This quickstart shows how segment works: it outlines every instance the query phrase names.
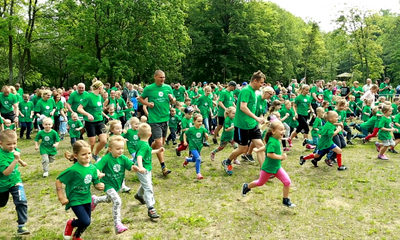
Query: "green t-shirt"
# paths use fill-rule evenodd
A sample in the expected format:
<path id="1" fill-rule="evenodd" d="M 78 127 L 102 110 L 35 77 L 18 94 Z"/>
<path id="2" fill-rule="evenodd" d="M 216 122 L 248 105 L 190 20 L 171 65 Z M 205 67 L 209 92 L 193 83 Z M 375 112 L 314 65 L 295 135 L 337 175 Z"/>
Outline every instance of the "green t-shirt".
<path id="1" fill-rule="evenodd" d="M 326 122 L 326 123 L 319 132 L 319 133 L 321 136 L 318 142 L 317 147 L 318 150 L 322 150 L 330 148 L 334 143 L 332 139 L 333 137 L 333 135 L 337 127 L 330 122 Z"/>
<path id="2" fill-rule="evenodd" d="M 61 182 L 66 185 L 65 190 L 67 199 L 70 201 L 66 204 L 65 209 L 67 210 L 71 207 L 91 203 L 91 194 L 90 187 L 92 183 L 95 185 L 100 183 L 97 173 L 97 168 L 91 164 L 86 167 L 77 162 L 76 163 L 61 173 L 57 178 Z"/>
<path id="3" fill-rule="evenodd" d="M 82 114 L 78 113 L 77 109 L 82 102 L 84 98 L 85 99 L 88 94 L 89 93 L 85 91 L 81 94 L 80 95 L 78 91 L 75 91 L 71 93 L 68 99 L 67 103 L 71 105 L 71 109 L 78 114 L 78 116 L 82 117 Z M 68 112 L 68 117 L 70 117 L 71 113 L 72 112 Z"/>
<path id="4" fill-rule="evenodd" d="M 332 106 L 333 105 L 332 101 L 333 95 L 331 90 L 327 89 L 325 90 L 324 91 L 324 95 L 323 93 L 324 97 L 324 100 L 329 102 L 329 106 Z"/>
<path id="5" fill-rule="evenodd" d="M 354 87 L 352 87 L 351 90 L 356 99 L 360 98 L 361 94 L 362 92 L 363 94 L 363 88 L 360 86 L 356 88 Z"/>
<path id="6" fill-rule="evenodd" d="M 24 91 L 22 88 L 19 88 L 17 91 L 17 97 L 20 103 L 21 102 L 23 101 L 23 97 Z"/>
<path id="7" fill-rule="evenodd" d="M 176 101 L 180 102 L 184 102 L 185 97 L 185 93 L 186 91 L 184 87 L 182 86 L 180 86 L 178 90 L 174 88 L 173 90 L 173 94 L 176 99 Z"/>
<path id="8" fill-rule="evenodd" d="M 399 130 L 398 131 L 398 132 L 395 133 L 400 133 L 400 127 L 395 124 L 396 123 L 400 124 L 400 113 L 396 114 L 396 115 L 393 121 L 393 127 Z"/>
<path id="9" fill-rule="evenodd" d="M 383 94 L 389 94 L 390 90 L 389 88 L 386 89 L 380 92 L 381 96 Z M 389 86 L 389 85 L 383 82 L 380 84 L 380 89 L 382 89 L 388 86 Z"/>
<path id="10" fill-rule="evenodd" d="M 257 99 L 256 100 L 255 90 L 249 85 L 248 85 L 242 89 L 239 94 L 237 102 L 236 111 L 235 117 L 234 120 L 235 127 L 246 130 L 252 129 L 256 127 L 258 123 L 257 121 L 246 114 L 242 111 L 240 110 L 240 106 L 242 102 L 248 103 L 247 104 L 247 106 L 250 111 L 254 114 L 256 113 Z"/>
<path id="11" fill-rule="evenodd" d="M 62 101 L 61 100 L 59 101 L 56 103 L 55 102 L 56 106 L 56 110 L 54 114 L 54 116 L 59 116 L 61 114 L 61 110 L 64 109 L 64 105 Z"/>
<path id="12" fill-rule="evenodd" d="M 378 116 L 374 115 L 365 122 L 360 124 L 360 127 L 364 129 L 366 129 L 370 132 L 372 132 L 376 122 L 377 122 L 377 117 Z"/>
<path id="13" fill-rule="evenodd" d="M 60 138 L 58 134 L 55 130 L 51 129 L 48 133 L 44 130 L 39 131 L 35 138 L 35 142 L 39 142 L 39 140 L 43 140 L 42 141 L 40 145 L 40 154 L 56 155 L 57 153 L 57 149 L 54 147 L 53 146 L 56 142 L 60 142 Z"/>
<path id="14" fill-rule="evenodd" d="M 71 119 L 70 119 L 67 124 L 68 124 L 69 128 L 69 133 L 71 138 L 80 138 L 80 131 L 78 131 L 75 129 L 83 127 L 83 125 L 81 121 L 80 120 L 74 121 Z"/>
<path id="15" fill-rule="evenodd" d="M 346 112 L 345 110 L 339 111 L 336 109 L 334 110 L 337 112 L 339 119 L 338 118 L 338 123 L 341 123 L 342 121 L 344 127 L 345 126 L 347 125 L 346 120 L 346 116 L 347 118 Z M 341 131 L 338 133 L 342 134 L 343 132 Z"/>
<path id="16" fill-rule="evenodd" d="M 268 173 L 276 174 L 279 169 L 281 168 L 281 161 L 282 160 L 269 158 L 267 155 L 269 153 L 274 153 L 277 155 L 281 155 L 282 151 L 281 146 L 279 140 L 271 136 L 268 141 L 268 142 L 265 147 L 265 151 L 266 155 L 265 160 L 261 168 L 264 171 Z"/>
<path id="17" fill-rule="evenodd" d="M 382 116 L 379 122 L 378 127 L 379 128 L 378 135 L 378 139 L 381 140 L 387 140 L 392 139 L 391 132 L 389 131 L 384 131 L 380 129 L 382 128 L 386 128 L 390 129 L 392 124 L 392 121 L 390 117 L 388 117 Z"/>
<path id="18" fill-rule="evenodd" d="M 136 158 L 139 156 L 143 157 L 142 158 L 142 163 L 144 168 L 149 172 L 152 170 L 152 153 L 151 155 L 152 149 L 147 141 L 140 141 L 138 142 Z"/>
<path id="19" fill-rule="evenodd" d="M 301 94 L 297 96 L 295 100 L 295 103 L 297 107 L 297 114 L 300 115 L 304 116 L 308 116 L 308 112 L 310 103 L 310 97 L 306 95 Z"/>
<path id="20" fill-rule="evenodd" d="M 197 150 L 200 152 L 201 152 L 203 145 L 203 140 L 207 131 L 202 125 L 200 128 L 192 127 L 183 133 L 186 134 L 186 138 L 189 145 L 189 150 Z"/>
<path id="21" fill-rule="evenodd" d="M 197 102 L 197 105 L 203 118 L 208 118 L 208 117 L 210 113 L 210 107 L 212 107 L 212 100 L 208 97 L 210 96 L 201 95 Z"/>
<path id="22" fill-rule="evenodd" d="M 2 173 L 4 172 L 14 160 L 14 153 L 12 152 L 7 152 L 0 148 L 0 160 L 1 158 L 0 165 L 0 193 L 6 192 L 7 191 L 12 187 L 13 187 L 18 183 L 22 183 L 21 176 L 20 178 L 20 173 L 18 170 L 18 162 L 16 165 L 14 169 L 11 173 L 10 175 L 6 176 Z M 20 152 L 20 150 L 16 148 L 16 151 Z"/>
<path id="23" fill-rule="evenodd" d="M 0 110 L 1 114 L 4 114 L 12 112 L 14 110 L 13 105 L 19 102 L 17 98 L 14 94 L 10 93 L 8 94 L 10 95 L 6 96 L 1 91 L 0 96 Z"/>
<path id="24" fill-rule="evenodd" d="M 126 107 L 126 103 L 124 99 L 121 97 L 118 99 L 117 100 L 118 104 L 115 110 L 116 114 L 117 114 L 117 118 L 119 118 L 123 116 L 124 116 L 124 112 L 123 111 Z"/>
<path id="25" fill-rule="evenodd" d="M 378 126 L 383 115 L 383 114 L 379 109 L 376 113 L 376 119 L 375 123 L 374 128 L 378 128 Z M 382 116 L 377 116 L 380 115 Z"/>
<path id="26" fill-rule="evenodd" d="M 229 141 L 233 140 L 234 134 L 234 128 L 229 131 L 226 131 L 226 129 L 231 127 L 235 125 L 234 124 L 233 119 L 226 117 L 224 123 L 223 132 L 221 137 L 221 141 Z"/>
<path id="27" fill-rule="evenodd" d="M 257 98 L 257 102 L 256 111 L 255 115 L 258 117 L 259 117 L 265 113 L 267 102 L 268 101 L 264 99 L 263 100 L 261 95 L 259 95 L 255 98 Z"/>
<path id="28" fill-rule="evenodd" d="M 103 98 L 99 95 L 97 95 L 92 92 L 91 92 L 86 95 L 86 97 L 82 100 L 81 105 L 83 106 L 84 110 L 90 114 L 94 117 L 94 120 L 93 121 L 89 121 L 88 117 L 86 116 L 84 116 L 84 120 L 89 122 L 96 122 L 103 121 L 103 116 L 102 114 L 103 106 L 101 102 L 101 98 Z"/>
<path id="29" fill-rule="evenodd" d="M 19 121 L 22 122 L 31 122 L 34 120 L 31 117 L 31 112 L 34 111 L 34 104 L 31 102 L 24 102 L 24 101 L 19 103 L 19 108 L 20 112 L 25 116 L 23 117 L 19 116 Z"/>
<path id="30" fill-rule="evenodd" d="M 118 120 L 119 119 L 116 113 L 115 112 L 111 114 L 110 113 L 106 115 L 111 119 L 109 120 Z M 106 120 L 105 118 L 104 121 Z"/>
<path id="31" fill-rule="evenodd" d="M 367 105 L 366 104 L 363 108 L 362 113 L 362 120 L 365 122 L 369 120 L 371 116 L 371 107 Z M 364 114 L 366 113 L 370 115 L 368 115 Z"/>
<path id="32" fill-rule="evenodd" d="M 349 106 L 348 108 L 350 108 L 346 110 L 346 113 L 350 113 L 355 112 L 356 104 L 356 102 L 352 101 L 350 101 L 348 102 Z"/>
<path id="33" fill-rule="evenodd" d="M 14 130 L 15 128 L 15 124 L 12 124 L 9 126 L 4 125 L 4 130 Z"/>
<path id="34" fill-rule="evenodd" d="M 34 95 L 33 99 L 32 97 L 32 101 L 34 105 L 35 107 L 37 103 L 37 102 L 42 98 L 36 95 Z"/>
<path id="35" fill-rule="evenodd" d="M 169 85 L 164 84 L 159 86 L 154 83 L 145 88 L 141 96 L 144 99 L 148 98 L 148 103 L 155 103 L 153 108 L 148 107 L 147 109 L 149 114 L 148 123 L 158 123 L 167 122 L 169 119 L 169 105 L 170 103 L 169 94 L 173 94 L 172 89 Z"/>
<path id="36" fill-rule="evenodd" d="M 135 113 L 135 109 L 133 108 L 126 108 L 128 109 L 124 109 L 123 112 L 125 113 L 125 117 L 128 122 L 130 118 L 132 118 Z"/>
<path id="37" fill-rule="evenodd" d="M 176 130 L 178 126 L 178 124 L 181 120 L 179 116 L 175 115 L 174 116 L 170 116 L 170 118 L 168 122 L 169 127 Z"/>
<path id="38" fill-rule="evenodd" d="M 104 193 L 109 189 L 113 188 L 118 192 L 122 186 L 122 182 L 125 177 L 125 170 L 131 170 L 133 163 L 129 158 L 124 155 L 119 156 L 118 158 L 114 158 L 111 153 L 107 153 L 100 161 L 95 164 L 96 167 L 106 175 L 100 180 L 105 184 Z"/>
<path id="39" fill-rule="evenodd" d="M 193 118 L 187 119 L 186 117 L 182 118 L 181 125 L 181 127 L 182 131 L 183 129 L 187 129 L 194 126 L 193 122 Z M 182 134 L 180 136 L 180 141 L 183 141 L 183 131 Z"/>
<path id="40" fill-rule="evenodd" d="M 56 108 L 56 104 L 55 101 L 51 98 L 50 98 L 46 101 L 45 101 L 42 99 L 39 100 L 36 105 L 34 109 L 35 112 L 39 112 L 39 113 L 51 118 L 54 119 L 54 115 L 52 116 L 49 114 Z"/>
<path id="41" fill-rule="evenodd" d="M 311 132 L 312 137 L 319 137 L 318 132 L 322 129 L 323 125 L 322 123 L 322 119 L 318 117 L 316 117 L 314 122 L 313 124 L 313 128 Z"/>
<path id="42" fill-rule="evenodd" d="M 224 89 L 224 90 L 220 92 L 219 98 L 219 102 L 222 102 L 226 109 L 227 108 L 233 106 L 234 99 L 232 90 L 230 93 L 228 90 Z M 224 117 L 225 110 L 219 106 L 218 106 L 219 108 L 218 113 L 218 117 Z"/>
<path id="43" fill-rule="evenodd" d="M 391 105 L 393 109 L 392 114 L 392 116 L 394 116 L 398 113 L 397 108 L 398 110 L 398 105 L 394 103 L 391 104 Z"/>
<path id="44" fill-rule="evenodd" d="M 130 154 L 132 154 L 137 151 L 137 149 L 138 143 L 140 139 L 137 133 L 138 133 L 138 130 L 130 129 L 128 129 L 126 133 L 122 134 L 123 137 L 128 140 L 127 143 L 127 147 Z"/>
<path id="45" fill-rule="evenodd" d="M 312 94 L 315 93 L 316 97 L 318 97 L 318 93 L 319 95 L 317 88 L 317 86 L 313 86 L 310 90 L 310 94 L 311 102 L 312 104 L 316 104 L 316 100 L 314 98 Z"/>

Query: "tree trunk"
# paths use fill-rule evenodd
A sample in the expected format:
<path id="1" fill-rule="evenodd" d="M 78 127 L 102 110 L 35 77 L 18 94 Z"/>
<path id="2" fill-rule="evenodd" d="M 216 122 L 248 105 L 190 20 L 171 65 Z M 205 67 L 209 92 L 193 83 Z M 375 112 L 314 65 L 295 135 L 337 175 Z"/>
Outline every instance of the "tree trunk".
<path id="1" fill-rule="evenodd" d="M 12 85 L 13 83 L 13 45 L 12 26 L 11 20 L 10 19 L 9 26 L 9 37 L 8 35 L 9 41 L 9 57 L 8 61 L 9 69 L 9 84 Z M 11 0 L 10 5 L 10 17 L 14 15 L 13 14 L 14 0 Z"/>

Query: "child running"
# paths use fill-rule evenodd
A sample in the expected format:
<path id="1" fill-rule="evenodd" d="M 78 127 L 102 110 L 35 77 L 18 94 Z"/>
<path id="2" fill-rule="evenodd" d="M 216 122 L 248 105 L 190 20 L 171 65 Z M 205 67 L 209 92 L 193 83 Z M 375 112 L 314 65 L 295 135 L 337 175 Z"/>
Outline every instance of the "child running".
<path id="1" fill-rule="evenodd" d="M 180 140 L 181 142 L 176 149 L 176 154 L 177 156 L 181 156 L 181 154 L 180 152 L 187 149 L 187 146 L 184 145 L 183 136 L 184 132 L 188 130 L 189 128 L 194 126 L 193 123 L 193 111 L 194 111 L 193 107 L 189 106 L 184 109 L 185 115 L 181 122 L 182 129 L 181 130 Z"/>
<path id="2" fill-rule="evenodd" d="M 214 161 L 215 159 L 215 154 L 218 152 L 223 150 L 228 143 L 230 143 L 235 150 L 239 146 L 235 143 L 233 139 L 234 135 L 234 125 L 233 120 L 236 112 L 236 108 L 234 107 L 228 107 L 225 111 L 224 115 L 225 115 L 224 125 L 223 128 L 223 132 L 221 138 L 220 146 L 212 151 L 211 154 L 211 160 Z M 240 164 L 236 158 L 234 161 L 235 164 Z"/>
<path id="3" fill-rule="evenodd" d="M 323 156 L 331 150 L 337 154 L 338 171 L 342 171 L 348 168 L 342 164 L 342 151 L 337 145 L 333 143 L 333 137 L 340 133 L 342 130 L 341 126 L 335 126 L 338 122 L 339 117 L 337 112 L 333 111 L 327 111 L 327 122 L 319 132 L 321 136 L 318 142 L 317 147 L 315 153 L 312 153 L 306 156 L 300 156 L 300 165 L 304 164 L 306 160 L 313 159 L 311 162 L 313 163 L 314 167 L 318 167 L 317 161 L 320 161 Z M 328 159 L 326 161 L 328 166 L 332 166 Z"/>
<path id="4" fill-rule="evenodd" d="M 1 147 L 0 152 L 0 209 L 6 206 L 9 199 L 9 195 L 12 195 L 16 210 L 18 227 L 17 234 L 20 235 L 25 235 L 30 234 L 30 232 L 25 225 L 28 219 L 28 209 L 27 200 L 24 187 L 18 167 L 18 163 L 25 167 L 26 163 L 21 160 L 19 149 L 17 147 L 17 136 L 14 130 L 4 130 L 0 135 L 0 143 Z"/>
<path id="5" fill-rule="evenodd" d="M 265 184 L 273 174 L 277 178 L 284 184 L 283 191 L 283 204 L 288 207 L 295 207 L 296 205 L 292 203 L 288 197 L 291 181 L 290 177 L 282 167 L 281 164 L 282 161 L 287 159 L 286 153 L 282 153 L 282 149 L 279 140 L 283 138 L 285 131 L 284 125 L 279 121 L 271 121 L 269 129 L 265 137 L 266 146 L 264 146 L 258 149 L 254 148 L 254 152 L 265 151 L 266 155 L 265 160 L 262 165 L 259 179 L 250 183 L 244 183 L 241 190 L 242 196 L 246 196 L 247 193 L 253 188 L 261 186 Z"/>
<path id="6" fill-rule="evenodd" d="M 67 159 L 74 163 L 74 164 L 58 176 L 56 182 L 56 189 L 59 201 L 63 206 L 64 204 L 67 211 L 70 207 L 78 219 L 71 219 L 67 221 L 64 231 L 63 236 L 65 240 L 71 239 L 72 233 L 74 228 L 78 228 L 73 236 L 72 240 L 82 240 L 81 235 L 91 223 L 91 194 L 90 187 L 92 183 L 99 190 L 104 190 L 104 184 L 99 181 L 98 170 L 95 166 L 90 164 L 91 158 L 91 149 L 89 144 L 83 140 L 79 140 L 73 144 L 73 153 L 67 152 L 64 154 Z M 66 195 L 65 196 L 62 190 L 62 186 L 64 183 L 66 187 L 65 190 Z"/>
<path id="7" fill-rule="evenodd" d="M 151 128 L 149 124 L 145 123 L 140 123 L 138 131 L 138 136 L 140 137 L 140 141 L 138 142 L 136 158 L 137 159 L 138 171 L 136 172 L 139 180 L 141 184 L 137 192 L 134 197 L 143 204 L 146 204 L 148 209 L 148 216 L 153 219 L 160 217 L 156 211 L 154 207 L 155 202 L 152 181 L 152 154 L 162 153 L 165 149 L 162 147 L 154 151 L 150 146 L 148 142 L 151 135 Z"/>
<path id="8" fill-rule="evenodd" d="M 203 177 L 201 173 L 200 174 L 201 160 L 200 155 L 203 145 L 203 139 L 208 140 L 208 138 L 207 129 L 202 126 L 203 120 L 203 118 L 201 114 L 196 114 L 193 119 L 194 123 L 194 127 L 189 128 L 188 130 L 184 132 L 183 136 L 184 146 L 187 146 L 189 140 L 189 150 L 192 155 L 192 157 L 186 157 L 184 163 L 183 161 L 183 165 L 185 168 L 188 164 L 188 162 L 195 162 L 196 169 L 197 179 L 203 179 Z"/>
<path id="9" fill-rule="evenodd" d="M 43 125 L 44 129 L 40 131 L 39 131 L 35 138 L 35 150 L 39 150 L 39 141 L 42 140 L 40 146 L 40 153 L 42 157 L 43 175 L 43 177 L 48 177 L 49 173 L 49 164 L 54 162 L 55 160 L 55 156 L 57 153 L 57 148 L 59 144 L 60 140 L 60 138 L 58 134 L 55 130 L 52 129 L 53 125 L 53 120 L 50 118 L 45 118 L 43 121 Z"/>
<path id="10" fill-rule="evenodd" d="M 71 145 L 72 145 L 79 139 L 81 134 L 79 130 L 83 129 L 83 125 L 81 121 L 78 118 L 77 112 L 76 114 L 75 112 L 71 114 L 71 118 L 68 122 L 70 138 Z"/>
<path id="11" fill-rule="evenodd" d="M 123 154 L 124 150 L 125 140 L 122 136 L 112 136 L 109 141 L 109 147 L 108 149 L 109 153 L 104 156 L 101 160 L 95 164 L 97 168 L 106 175 L 100 180 L 105 184 L 104 190 L 107 195 L 98 197 L 95 195 L 92 196 L 92 203 L 91 208 L 93 212 L 98 203 L 107 202 L 113 202 L 112 210 L 114 222 L 115 229 L 116 235 L 126 231 L 128 228 L 122 224 L 121 219 L 121 208 L 122 204 L 121 199 L 118 193 L 122 185 L 123 180 L 125 176 L 125 170 L 130 170 L 138 171 L 138 167 L 134 165 L 132 161 L 128 160 L 130 159 Z"/>
<path id="12" fill-rule="evenodd" d="M 31 139 L 30 134 L 31 134 L 33 118 L 34 114 L 34 106 L 33 102 L 29 101 L 29 94 L 25 94 L 23 95 L 23 99 L 24 101 L 19 102 L 19 119 L 21 128 L 20 133 L 20 138 L 22 139 L 24 135 L 25 129 L 26 131 L 26 139 Z"/>
<path id="13" fill-rule="evenodd" d="M 319 132 L 322 128 L 323 126 L 322 119 L 325 112 L 323 108 L 322 107 L 318 107 L 316 110 L 317 116 L 313 124 L 313 128 L 311 132 L 312 138 L 312 140 L 306 139 L 305 138 L 302 145 L 304 146 L 307 144 L 314 145 L 312 146 L 317 146 L 319 139 Z"/>
<path id="14" fill-rule="evenodd" d="M 139 140 L 138 132 L 140 121 L 137 117 L 133 117 L 129 119 L 129 125 L 132 127 L 129 129 L 125 129 L 125 131 L 122 135 L 127 141 L 127 146 L 128 150 L 132 157 L 132 161 L 135 162 L 136 160 L 136 152 L 138 148 L 137 147 Z"/>
<path id="15" fill-rule="evenodd" d="M 380 149 L 379 151 L 378 158 L 384 160 L 389 160 L 389 159 L 385 154 L 389 146 L 394 148 L 395 144 L 395 143 L 391 135 L 391 132 L 398 132 L 398 129 L 397 129 L 392 126 L 392 122 L 391 115 L 393 110 L 391 106 L 392 105 L 384 105 L 382 109 L 383 116 L 382 117 L 378 125 L 379 130 L 378 133 L 378 139 L 382 141 L 380 145 Z"/>

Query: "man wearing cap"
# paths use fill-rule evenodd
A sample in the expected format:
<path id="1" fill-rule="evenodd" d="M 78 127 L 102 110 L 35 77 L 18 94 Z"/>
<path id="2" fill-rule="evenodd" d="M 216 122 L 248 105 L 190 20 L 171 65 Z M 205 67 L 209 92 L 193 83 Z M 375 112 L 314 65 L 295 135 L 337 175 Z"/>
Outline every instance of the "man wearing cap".
<path id="1" fill-rule="evenodd" d="M 144 88 L 142 94 L 138 97 L 138 101 L 147 107 L 148 113 L 148 122 L 151 127 L 152 133 L 152 137 L 154 141 L 151 146 L 154 149 L 158 149 L 164 146 L 166 135 L 167 137 L 168 122 L 170 115 L 170 103 L 174 103 L 175 100 L 171 86 L 165 84 L 165 73 L 160 70 L 156 70 L 154 74 L 155 83 L 152 84 Z M 163 176 L 165 176 L 172 172 L 165 166 L 164 159 L 164 152 L 156 153 L 162 169 Z"/>
<path id="2" fill-rule="evenodd" d="M 231 162 L 239 156 L 239 155 L 247 152 L 249 144 L 252 142 L 257 149 L 263 146 L 261 131 L 258 126 L 259 123 L 263 125 L 265 121 L 263 117 L 258 117 L 255 115 L 256 109 L 256 96 L 255 91 L 260 89 L 263 85 L 265 80 L 265 75 L 260 71 L 256 71 L 251 78 L 250 84 L 245 87 L 240 91 L 237 102 L 236 113 L 234 119 L 234 124 L 235 128 L 234 133 L 234 141 L 238 143 L 239 147 L 234 150 L 230 155 L 229 158 L 222 161 L 222 165 L 225 172 L 229 175 L 233 174 L 232 170 L 233 168 Z M 264 160 L 265 156 L 264 151 L 260 151 L 257 155 L 260 166 L 260 168 Z"/>
<path id="3" fill-rule="evenodd" d="M 217 140 L 217 136 L 219 132 L 222 128 L 224 123 L 225 118 L 224 116 L 225 110 L 229 107 L 234 106 L 234 102 L 233 91 L 236 87 L 236 82 L 232 81 L 231 80 L 228 84 L 227 88 L 221 91 L 219 96 L 218 105 L 218 125 L 214 132 L 213 142 L 214 144 L 218 144 Z"/>

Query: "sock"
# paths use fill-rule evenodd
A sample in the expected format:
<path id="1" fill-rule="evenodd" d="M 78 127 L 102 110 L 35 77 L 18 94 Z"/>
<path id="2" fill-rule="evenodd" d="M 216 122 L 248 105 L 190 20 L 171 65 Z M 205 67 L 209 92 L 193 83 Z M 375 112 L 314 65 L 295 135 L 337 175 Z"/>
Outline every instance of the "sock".
<path id="1" fill-rule="evenodd" d="M 25 226 L 25 224 L 18 224 L 18 228 L 26 227 Z"/>
<path id="2" fill-rule="evenodd" d="M 164 168 L 165 167 L 165 163 L 163 162 L 159 164 L 162 166 L 160 167 Z"/>
<path id="3" fill-rule="evenodd" d="M 342 154 L 337 154 L 336 158 L 337 156 L 337 161 L 338 167 L 341 167 L 342 163 Z"/>
<path id="4" fill-rule="evenodd" d="M 228 166 L 229 165 L 230 165 L 232 161 L 233 160 L 227 159 Z"/>
<path id="5" fill-rule="evenodd" d="M 314 159 L 314 154 L 312 153 L 308 155 L 303 157 L 304 160 Z"/>
<path id="6" fill-rule="evenodd" d="M 392 147 L 390 147 L 391 150 L 395 150 L 394 149 L 393 145 Z"/>

